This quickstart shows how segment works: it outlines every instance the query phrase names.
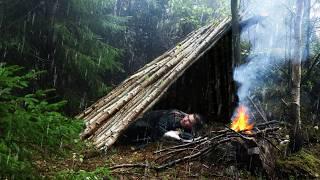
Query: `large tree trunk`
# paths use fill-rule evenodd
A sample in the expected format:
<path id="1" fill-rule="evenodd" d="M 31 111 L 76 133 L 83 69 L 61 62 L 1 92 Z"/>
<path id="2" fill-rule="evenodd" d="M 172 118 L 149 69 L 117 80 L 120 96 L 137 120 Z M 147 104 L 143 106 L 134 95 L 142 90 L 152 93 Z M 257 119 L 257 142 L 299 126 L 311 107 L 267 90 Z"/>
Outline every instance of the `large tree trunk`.
<path id="1" fill-rule="evenodd" d="M 300 106 L 301 74 L 302 46 L 302 23 L 303 8 L 305 4 L 305 0 L 296 0 L 296 16 L 294 26 L 294 50 L 292 62 L 291 75 L 291 87 L 290 91 L 291 95 L 290 112 L 291 116 L 290 118 L 292 126 L 291 130 L 290 143 L 290 148 L 291 152 L 295 152 L 300 150 L 302 146 L 303 142 L 302 138 L 301 127 Z"/>
<path id="2" fill-rule="evenodd" d="M 305 36 L 305 48 L 303 52 L 303 58 L 308 60 L 309 59 L 310 51 L 310 44 L 311 32 L 310 17 L 311 4 L 311 0 L 305 0 L 304 11 L 304 17 L 303 15 L 304 24 L 305 30 L 304 28 Z M 311 61 L 306 61 L 308 66 L 306 67 L 309 67 Z"/>
<path id="3" fill-rule="evenodd" d="M 231 4 L 232 22 L 232 43 L 233 61 L 231 61 L 235 63 L 238 64 L 240 63 L 240 32 L 239 19 L 238 4 L 238 0 L 231 0 Z"/>

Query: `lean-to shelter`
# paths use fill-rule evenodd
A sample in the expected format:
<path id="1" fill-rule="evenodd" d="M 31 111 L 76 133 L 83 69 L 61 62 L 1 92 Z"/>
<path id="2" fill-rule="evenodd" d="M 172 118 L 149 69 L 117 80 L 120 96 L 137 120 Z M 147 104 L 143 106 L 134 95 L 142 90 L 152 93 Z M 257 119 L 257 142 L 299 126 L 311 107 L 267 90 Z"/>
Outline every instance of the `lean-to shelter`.
<path id="1" fill-rule="evenodd" d="M 227 18 L 216 24 L 210 24 L 192 32 L 182 41 L 173 48 L 147 64 L 125 80 L 108 94 L 86 109 L 76 117 L 86 120 L 86 128 L 81 135 L 82 139 L 90 139 L 97 148 L 103 148 L 110 147 L 127 127 L 147 111 L 154 108 L 161 109 L 167 109 L 174 108 L 182 110 L 186 112 L 197 112 L 205 115 L 208 119 L 229 120 L 235 100 L 235 90 L 234 83 L 232 79 L 232 72 L 234 65 L 232 58 L 231 18 Z"/>

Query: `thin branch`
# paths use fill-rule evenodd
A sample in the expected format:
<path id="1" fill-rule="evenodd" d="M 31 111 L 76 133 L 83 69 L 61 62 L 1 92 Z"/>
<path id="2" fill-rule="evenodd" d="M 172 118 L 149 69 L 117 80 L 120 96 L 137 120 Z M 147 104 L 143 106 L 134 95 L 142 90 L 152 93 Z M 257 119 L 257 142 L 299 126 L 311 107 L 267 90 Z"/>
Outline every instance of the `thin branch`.
<path id="1" fill-rule="evenodd" d="M 256 127 L 261 127 L 274 124 L 279 124 L 280 122 L 276 120 L 271 120 L 273 121 L 270 121 L 262 123 L 256 124 Z"/>
<path id="2" fill-rule="evenodd" d="M 186 147 L 200 143 L 205 141 L 207 140 L 205 137 L 197 141 L 195 141 L 188 143 L 175 146 L 169 147 L 170 148 L 161 149 L 157 151 L 154 152 L 154 154 L 160 153 L 166 151 L 174 149 Z"/>
<path id="3" fill-rule="evenodd" d="M 281 100 L 286 107 L 289 107 L 289 105 L 285 100 L 281 98 Z"/>
<path id="4" fill-rule="evenodd" d="M 247 96 L 247 97 L 254 106 L 257 111 L 265 122 L 268 122 L 267 117 L 266 119 L 265 113 L 264 115 L 259 107 L 258 109 L 258 107 L 254 102 L 251 97 Z"/>
<path id="5" fill-rule="evenodd" d="M 225 127 L 229 129 L 238 135 L 242 138 L 248 140 L 253 140 L 253 138 L 247 137 L 242 134 L 243 133 L 237 132 L 234 130 L 226 126 Z M 242 132 L 244 132 L 248 131 L 246 130 L 244 131 Z"/>
<path id="6" fill-rule="evenodd" d="M 266 137 L 262 137 L 266 140 L 275 148 L 280 152 L 281 150 L 274 144 L 273 143 L 271 140 Z"/>
<path id="7" fill-rule="evenodd" d="M 108 169 L 112 170 L 122 168 L 145 168 L 156 169 L 156 167 L 152 166 L 148 163 L 138 163 L 136 164 L 122 164 L 113 166 Z"/>
<path id="8" fill-rule="evenodd" d="M 194 151 L 195 150 L 200 151 L 198 149 L 192 148 L 180 148 L 182 149 L 178 149 L 170 151 L 164 154 L 163 154 L 156 159 L 156 161 L 161 158 L 168 155 L 179 152 L 184 151 L 190 150 Z"/>

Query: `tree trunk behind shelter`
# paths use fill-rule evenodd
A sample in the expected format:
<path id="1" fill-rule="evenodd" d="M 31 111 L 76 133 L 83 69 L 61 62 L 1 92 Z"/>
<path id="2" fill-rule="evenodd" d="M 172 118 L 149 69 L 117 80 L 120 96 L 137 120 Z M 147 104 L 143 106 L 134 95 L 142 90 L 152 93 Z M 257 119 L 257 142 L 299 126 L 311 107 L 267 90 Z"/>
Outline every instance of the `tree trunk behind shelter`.
<path id="1" fill-rule="evenodd" d="M 296 0 L 296 14 L 294 26 L 294 49 L 293 58 L 291 66 L 291 77 L 290 81 L 291 85 L 290 93 L 291 97 L 290 108 L 290 119 L 292 126 L 290 134 L 290 148 L 291 152 L 295 152 L 301 149 L 303 143 L 301 131 L 301 125 L 300 106 L 300 102 L 301 80 L 301 71 L 302 49 L 302 25 L 303 9 L 305 0 Z"/>

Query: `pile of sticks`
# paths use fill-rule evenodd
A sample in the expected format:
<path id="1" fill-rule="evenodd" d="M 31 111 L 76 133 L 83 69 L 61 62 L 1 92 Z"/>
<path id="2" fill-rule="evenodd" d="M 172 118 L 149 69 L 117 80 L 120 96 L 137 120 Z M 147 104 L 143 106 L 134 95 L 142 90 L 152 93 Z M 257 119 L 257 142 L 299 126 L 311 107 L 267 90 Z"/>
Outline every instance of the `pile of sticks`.
<path id="1" fill-rule="evenodd" d="M 180 42 L 177 46 L 143 67 L 113 90 L 106 96 L 102 98 L 86 109 L 83 113 L 79 114 L 76 118 L 84 119 L 87 127 L 81 135 L 81 139 L 87 139 L 92 140 L 94 145 L 100 149 L 109 147 L 116 141 L 119 136 L 131 123 L 154 105 L 166 91 L 184 72 L 188 68 L 219 40 L 230 28 L 230 18 L 226 18 L 218 24 L 211 24 L 201 28 L 191 33 L 184 41 Z"/>
<path id="2" fill-rule="evenodd" d="M 267 121 L 269 122 L 260 123 L 255 125 L 254 129 L 249 132 L 247 131 L 237 132 L 227 127 L 222 130 L 210 132 L 208 135 L 199 138 L 190 143 L 182 144 L 174 146 L 169 147 L 155 151 L 156 159 L 152 162 L 148 163 L 126 164 L 121 164 L 110 167 L 111 170 L 122 168 L 145 168 L 152 169 L 156 171 L 160 171 L 180 163 L 188 161 L 192 161 L 198 159 L 202 157 L 207 157 L 210 153 L 215 151 L 218 147 L 228 143 L 235 142 L 243 142 L 249 144 L 255 144 L 258 148 L 261 141 L 257 141 L 262 139 L 275 149 L 280 150 L 275 143 L 280 143 L 283 141 L 277 131 L 280 129 L 279 125 L 280 125 L 279 121 Z"/>
<path id="3" fill-rule="evenodd" d="M 279 148 L 273 143 L 277 140 L 280 144 L 281 139 L 276 131 L 280 129 L 278 121 L 271 121 L 263 123 L 256 124 L 255 128 L 249 132 L 247 131 L 237 132 L 225 126 L 225 129 L 217 131 L 212 131 L 209 135 L 199 138 L 191 143 L 183 144 L 159 150 L 154 153 L 158 155 L 156 164 L 160 164 L 156 169 L 163 169 L 172 166 L 172 165 L 186 161 L 191 161 L 197 158 L 206 156 L 215 150 L 219 146 L 229 142 L 236 141 L 243 141 L 246 143 L 256 144 L 258 147 L 258 143 L 257 139 L 261 138 L 265 140 L 273 147 L 279 150 Z"/>

